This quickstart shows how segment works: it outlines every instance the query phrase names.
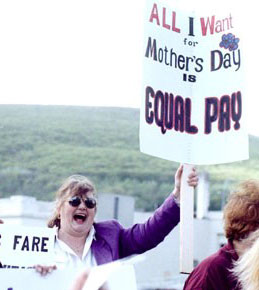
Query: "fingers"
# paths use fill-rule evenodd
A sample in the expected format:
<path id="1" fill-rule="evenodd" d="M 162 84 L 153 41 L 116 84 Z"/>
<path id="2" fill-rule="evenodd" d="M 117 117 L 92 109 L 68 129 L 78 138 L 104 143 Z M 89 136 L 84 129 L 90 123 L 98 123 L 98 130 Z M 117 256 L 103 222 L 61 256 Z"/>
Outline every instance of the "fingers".
<path id="1" fill-rule="evenodd" d="M 56 269 L 56 265 L 50 266 L 35 265 L 34 267 L 36 271 L 37 272 L 42 276 L 46 276 L 46 275 L 51 273 L 52 271 Z"/>
<path id="2" fill-rule="evenodd" d="M 199 179 L 198 176 L 197 171 L 195 167 L 193 167 L 191 172 L 188 176 L 187 182 L 189 186 L 191 186 L 196 187 L 198 184 Z"/>
<path id="3" fill-rule="evenodd" d="M 175 174 L 175 178 L 177 179 L 181 179 L 182 174 L 183 170 L 183 164 L 181 164 L 178 168 Z"/>
<path id="4" fill-rule="evenodd" d="M 177 170 L 175 174 L 175 188 L 178 190 L 180 190 L 181 180 L 182 175 L 183 171 L 183 165 L 181 164 Z"/>

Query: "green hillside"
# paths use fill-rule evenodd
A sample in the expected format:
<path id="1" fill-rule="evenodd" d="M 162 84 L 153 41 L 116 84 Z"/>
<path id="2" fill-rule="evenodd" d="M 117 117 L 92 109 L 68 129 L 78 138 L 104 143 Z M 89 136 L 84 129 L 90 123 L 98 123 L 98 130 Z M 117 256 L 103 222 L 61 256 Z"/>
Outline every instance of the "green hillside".
<path id="1" fill-rule="evenodd" d="M 19 194 L 34 196 L 43 200 L 52 200 L 55 192 L 63 180 L 71 174 L 82 174 L 90 177 L 96 185 L 98 192 L 111 192 L 136 196 L 137 207 L 146 210 L 152 210 L 159 205 L 173 186 L 173 174 L 178 164 L 145 155 L 139 152 L 138 138 L 139 110 L 135 109 L 119 108 L 52 106 L 0 105 L 0 197 Z M 210 175 L 211 189 L 211 208 L 216 209 L 220 207 L 222 194 L 226 197 L 233 185 L 246 178 L 259 178 L 259 138 L 250 136 L 250 160 L 224 165 L 198 167 L 198 171 L 208 171 Z"/>

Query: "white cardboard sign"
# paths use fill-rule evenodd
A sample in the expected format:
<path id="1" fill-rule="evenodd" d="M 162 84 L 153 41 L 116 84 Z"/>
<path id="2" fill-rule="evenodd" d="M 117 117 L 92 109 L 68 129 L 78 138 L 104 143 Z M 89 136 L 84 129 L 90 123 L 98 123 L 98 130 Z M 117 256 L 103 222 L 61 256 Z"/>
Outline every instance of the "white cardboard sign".
<path id="1" fill-rule="evenodd" d="M 147 0 L 144 21 L 143 69 L 143 79 L 142 100 L 140 120 L 140 150 L 144 153 L 178 162 L 193 164 L 216 164 L 248 159 L 248 135 L 245 129 L 244 114 L 244 101 L 246 96 L 244 85 L 242 46 L 242 37 L 237 29 L 239 20 L 231 11 L 223 9 L 217 13 L 185 11 L 181 8 L 177 8 L 174 1 L 157 1 Z"/>
<path id="2" fill-rule="evenodd" d="M 0 269 L 1 290 L 36 290 L 34 289 L 41 290 L 70 290 L 71 286 L 73 282 L 76 277 L 76 274 L 74 270 L 68 268 L 63 270 L 56 270 L 52 273 L 48 275 L 43 277 L 33 269 Z"/>
<path id="3" fill-rule="evenodd" d="M 55 229 L 36 227 L 19 226 L 7 225 L 0 225 L 1 233 L 0 262 L 4 265 L 9 265 L 23 267 L 28 267 L 33 266 L 37 264 L 48 265 L 54 265 L 54 253 Z"/>
<path id="4" fill-rule="evenodd" d="M 61 270 L 56 270 L 46 276 L 42 277 L 33 269 L 0 269 L 1 290 L 47 290 L 72 290 L 76 280 L 85 269 L 72 267 L 68 267 Z M 90 274 L 83 288 L 89 290 L 98 290 L 105 282 L 105 289 L 110 290 L 137 290 L 135 271 L 133 265 L 136 261 L 130 258 L 126 262 L 122 261 L 118 261 L 91 268 Z"/>

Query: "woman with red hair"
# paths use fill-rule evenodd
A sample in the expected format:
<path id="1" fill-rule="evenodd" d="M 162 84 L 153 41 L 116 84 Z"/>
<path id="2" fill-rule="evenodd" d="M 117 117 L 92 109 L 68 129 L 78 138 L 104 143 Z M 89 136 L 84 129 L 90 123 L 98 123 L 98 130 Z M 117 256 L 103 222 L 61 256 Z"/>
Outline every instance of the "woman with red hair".
<path id="1" fill-rule="evenodd" d="M 202 261 L 193 271 L 189 276 L 185 283 L 184 290 L 203 290 L 207 289 L 212 290 L 235 290 L 239 289 L 238 281 L 231 271 L 234 263 L 251 245 L 247 244 L 246 239 L 251 233 L 259 229 L 259 180 L 247 180 L 240 185 L 236 191 L 231 194 L 227 203 L 224 209 L 224 225 L 225 235 L 228 241 L 229 242 L 214 254 Z"/>

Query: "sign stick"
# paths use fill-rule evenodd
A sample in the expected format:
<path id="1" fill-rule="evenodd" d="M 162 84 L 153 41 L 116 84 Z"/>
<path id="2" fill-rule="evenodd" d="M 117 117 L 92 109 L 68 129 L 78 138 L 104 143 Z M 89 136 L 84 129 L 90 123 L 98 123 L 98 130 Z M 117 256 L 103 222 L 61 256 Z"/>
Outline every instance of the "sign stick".
<path id="1" fill-rule="evenodd" d="M 193 224 L 194 202 L 194 188 L 188 185 L 187 181 L 188 177 L 192 170 L 193 165 L 188 164 L 184 164 L 184 166 L 181 181 L 180 209 L 180 273 L 190 274 L 193 269 Z"/>

